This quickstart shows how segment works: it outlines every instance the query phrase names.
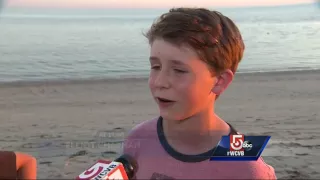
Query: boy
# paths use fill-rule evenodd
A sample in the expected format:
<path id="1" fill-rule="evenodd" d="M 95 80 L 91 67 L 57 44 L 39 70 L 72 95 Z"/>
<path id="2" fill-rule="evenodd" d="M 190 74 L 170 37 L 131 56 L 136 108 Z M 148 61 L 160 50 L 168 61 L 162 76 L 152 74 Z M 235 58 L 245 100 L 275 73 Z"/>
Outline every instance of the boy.
<path id="1" fill-rule="evenodd" d="M 200 8 L 179 8 L 171 10 L 167 13 L 162 15 L 152 26 L 146 35 L 151 46 L 150 57 L 151 70 L 149 80 L 149 86 L 151 93 L 159 108 L 160 117 L 141 123 L 131 131 L 125 141 L 123 153 L 131 155 L 137 160 L 139 168 L 136 174 L 136 179 L 276 179 L 274 169 L 265 163 L 261 157 L 258 161 L 248 162 L 224 162 L 208 161 L 222 135 L 238 134 L 234 128 L 216 115 L 214 111 L 214 102 L 220 96 L 232 81 L 244 51 L 244 44 L 240 32 L 234 23 L 227 17 L 218 12 Z"/>

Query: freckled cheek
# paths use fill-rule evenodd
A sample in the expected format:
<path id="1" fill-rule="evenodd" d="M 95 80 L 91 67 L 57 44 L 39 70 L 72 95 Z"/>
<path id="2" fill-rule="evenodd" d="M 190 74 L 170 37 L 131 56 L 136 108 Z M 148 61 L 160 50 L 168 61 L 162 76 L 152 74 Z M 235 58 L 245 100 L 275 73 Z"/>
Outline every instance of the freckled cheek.
<path id="1" fill-rule="evenodd" d="M 149 87 L 152 91 L 154 89 L 155 85 L 155 78 L 152 76 L 150 76 L 148 82 Z"/>
<path id="2" fill-rule="evenodd" d="M 156 83 L 158 75 L 158 73 L 156 72 L 151 72 L 149 76 L 148 83 L 149 87 L 151 90 L 157 88 L 157 83 Z"/>
<path id="3" fill-rule="evenodd" d="M 181 97 L 178 99 L 181 99 L 183 101 L 192 101 L 196 95 L 192 87 L 191 85 L 190 87 L 190 84 L 183 81 L 179 81 L 181 82 L 176 82 L 175 84 L 176 96 Z"/>

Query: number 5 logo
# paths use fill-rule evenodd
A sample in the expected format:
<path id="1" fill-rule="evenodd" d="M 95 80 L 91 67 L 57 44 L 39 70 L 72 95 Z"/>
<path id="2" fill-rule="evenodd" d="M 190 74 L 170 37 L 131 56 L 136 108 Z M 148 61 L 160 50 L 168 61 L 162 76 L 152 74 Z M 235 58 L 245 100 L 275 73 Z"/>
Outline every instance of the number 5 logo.
<path id="1" fill-rule="evenodd" d="M 230 135 L 230 151 L 238 151 L 242 149 L 243 148 L 244 136 L 242 135 Z"/>
<path id="2" fill-rule="evenodd" d="M 78 176 L 79 179 L 90 179 L 96 176 L 103 171 L 104 167 L 107 164 L 101 163 L 97 163 L 90 168 Z"/>

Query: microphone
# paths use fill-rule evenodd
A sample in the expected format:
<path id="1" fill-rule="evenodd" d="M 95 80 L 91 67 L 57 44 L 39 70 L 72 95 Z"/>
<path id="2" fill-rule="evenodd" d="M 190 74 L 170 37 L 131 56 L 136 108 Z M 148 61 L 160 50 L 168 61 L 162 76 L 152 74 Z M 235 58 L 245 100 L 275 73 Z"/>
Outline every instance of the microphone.
<path id="1" fill-rule="evenodd" d="M 79 180 L 114 180 L 114 179 L 121 180 L 125 180 L 132 179 L 134 176 L 138 166 L 137 165 L 136 161 L 128 155 L 122 155 L 113 161 L 98 160 L 95 164 L 88 169 L 86 170 L 82 173 L 75 179 Z"/>

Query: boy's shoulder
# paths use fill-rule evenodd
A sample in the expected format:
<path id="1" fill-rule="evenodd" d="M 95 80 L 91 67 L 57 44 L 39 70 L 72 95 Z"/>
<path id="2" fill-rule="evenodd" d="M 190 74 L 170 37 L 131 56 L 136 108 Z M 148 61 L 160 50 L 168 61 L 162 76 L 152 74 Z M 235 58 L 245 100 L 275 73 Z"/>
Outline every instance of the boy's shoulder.
<path id="1" fill-rule="evenodd" d="M 151 135 L 156 134 L 157 125 L 158 117 L 147 120 L 146 120 L 138 124 L 132 128 L 129 132 L 127 136 L 127 139 L 134 138 L 141 138 L 148 137 L 148 135 Z"/>
<path id="2" fill-rule="evenodd" d="M 232 167 L 231 169 L 229 168 L 229 173 L 233 178 L 235 174 L 236 175 L 241 179 L 241 178 L 248 179 L 277 179 L 274 168 L 265 162 L 261 156 L 257 161 L 245 161 L 240 163 L 238 162 L 227 162 L 228 166 L 228 167 Z"/>
<path id="3" fill-rule="evenodd" d="M 123 145 L 123 153 L 136 157 L 137 157 L 140 151 L 140 147 L 141 149 L 147 141 L 144 140 L 146 140 L 157 137 L 157 129 L 156 131 L 158 118 L 152 118 L 154 119 L 147 120 L 142 122 L 138 124 L 130 130 L 126 137 L 125 137 Z"/>

